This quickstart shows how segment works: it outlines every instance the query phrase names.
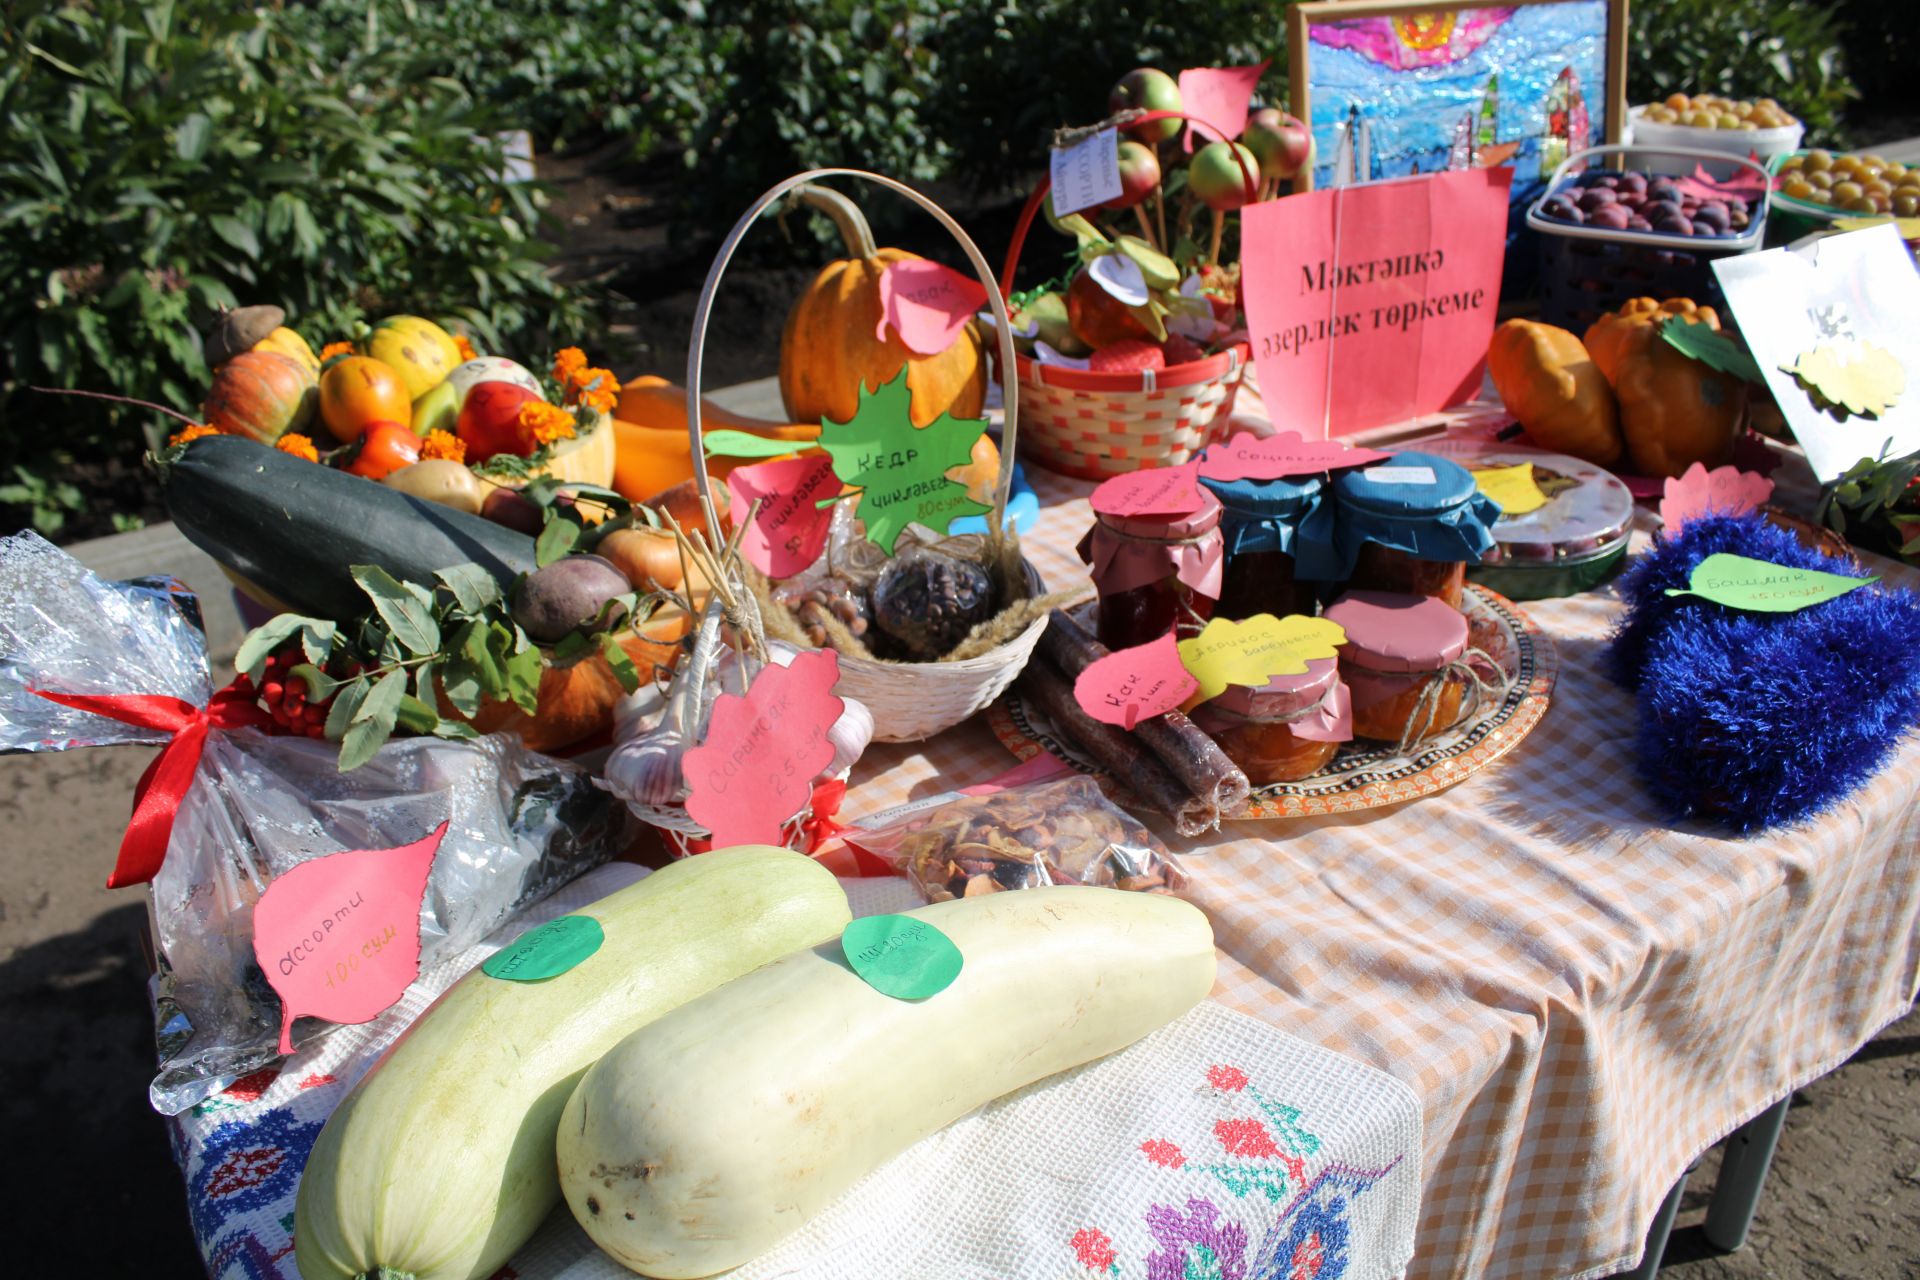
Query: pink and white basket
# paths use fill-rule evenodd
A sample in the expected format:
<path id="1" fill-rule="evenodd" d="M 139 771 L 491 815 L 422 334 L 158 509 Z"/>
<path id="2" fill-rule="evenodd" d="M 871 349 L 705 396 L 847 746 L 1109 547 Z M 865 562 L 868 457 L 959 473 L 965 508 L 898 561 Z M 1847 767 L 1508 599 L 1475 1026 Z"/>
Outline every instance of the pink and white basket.
<path id="1" fill-rule="evenodd" d="M 1230 413 L 1251 354 L 1247 344 L 1238 344 L 1212 356 L 1157 371 L 1097 372 L 1041 363 L 1023 355 L 1016 358 L 1022 420 L 1020 456 L 1063 474 L 1097 480 L 1131 471 L 1184 464 L 1227 433 Z"/>

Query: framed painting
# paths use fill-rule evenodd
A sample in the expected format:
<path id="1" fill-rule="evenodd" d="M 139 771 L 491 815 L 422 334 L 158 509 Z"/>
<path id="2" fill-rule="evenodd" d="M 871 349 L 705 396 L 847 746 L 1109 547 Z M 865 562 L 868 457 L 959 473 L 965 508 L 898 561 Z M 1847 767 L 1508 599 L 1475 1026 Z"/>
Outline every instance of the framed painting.
<path id="1" fill-rule="evenodd" d="M 1619 139 L 1625 122 L 1625 61 L 1627 0 L 1462 0 L 1437 8 L 1432 0 L 1306 0 L 1289 11 L 1291 111 L 1311 126 L 1315 157 L 1297 189 L 1340 185 L 1430 172 L 1507 165 L 1515 169 L 1511 203 L 1522 208 L 1538 195 L 1557 166 L 1572 152 Z"/>

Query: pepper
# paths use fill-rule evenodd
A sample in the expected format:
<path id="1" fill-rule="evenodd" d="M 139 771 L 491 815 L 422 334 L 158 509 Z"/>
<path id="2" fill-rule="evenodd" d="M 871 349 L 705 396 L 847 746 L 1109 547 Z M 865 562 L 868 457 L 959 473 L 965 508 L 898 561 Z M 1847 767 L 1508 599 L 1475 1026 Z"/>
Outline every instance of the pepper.
<path id="1" fill-rule="evenodd" d="M 1605 467 L 1618 461 L 1624 449 L 1614 390 L 1578 337 L 1565 329 L 1524 319 L 1510 319 L 1496 329 L 1488 349 L 1488 370 L 1505 405 L 1537 444 Z"/>
<path id="2" fill-rule="evenodd" d="M 1661 303 L 1642 297 L 1594 323 L 1584 338 L 1593 360 L 1612 385 L 1618 403 L 1619 421 L 1628 459 L 1634 471 L 1645 476 L 1678 477 L 1697 461 L 1710 468 L 1729 462 L 1746 410 L 1746 382 L 1686 356 L 1661 338 L 1663 326 L 1674 323 L 1705 323 L 1717 331 L 1721 326 L 1716 312 L 1684 298 Z"/>

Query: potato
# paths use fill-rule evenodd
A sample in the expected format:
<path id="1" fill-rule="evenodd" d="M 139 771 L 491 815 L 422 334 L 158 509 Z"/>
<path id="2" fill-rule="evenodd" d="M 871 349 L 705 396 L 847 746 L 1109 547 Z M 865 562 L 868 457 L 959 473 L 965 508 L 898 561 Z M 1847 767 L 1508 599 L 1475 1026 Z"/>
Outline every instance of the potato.
<path id="1" fill-rule="evenodd" d="M 512 616 L 533 640 L 543 644 L 553 644 L 574 631 L 592 628 L 605 603 L 632 591 L 626 576 L 612 562 L 595 555 L 574 555 L 563 558 L 527 574 L 515 584 L 511 604 Z M 606 626 L 617 621 L 621 611 L 616 610 L 607 620 Z"/>
<path id="2" fill-rule="evenodd" d="M 426 459 L 391 471 L 380 482 L 410 495 L 474 515 L 480 514 L 483 506 L 482 483 L 464 464 L 445 459 Z"/>

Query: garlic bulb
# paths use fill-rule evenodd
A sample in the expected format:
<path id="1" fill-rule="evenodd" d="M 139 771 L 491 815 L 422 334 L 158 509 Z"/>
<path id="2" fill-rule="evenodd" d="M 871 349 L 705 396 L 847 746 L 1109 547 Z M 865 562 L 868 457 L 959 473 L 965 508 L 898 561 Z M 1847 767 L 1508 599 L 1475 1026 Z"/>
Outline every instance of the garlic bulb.
<path id="1" fill-rule="evenodd" d="M 832 762 L 824 772 L 825 777 L 838 777 L 844 775 L 860 757 L 873 738 L 874 722 L 869 708 L 858 699 L 843 696 L 844 711 L 827 733 L 828 741 L 834 746 L 835 754 Z"/>
<path id="2" fill-rule="evenodd" d="M 603 787 L 630 805 L 659 808 L 676 804 L 684 798 L 682 759 L 686 746 L 683 737 L 673 729 L 659 728 L 616 747 L 610 754 L 603 769 Z"/>
<path id="3" fill-rule="evenodd" d="M 649 682 L 643 684 L 619 700 L 614 706 L 612 738 L 617 743 L 626 743 L 647 733 L 661 722 L 667 707 L 667 694 L 658 684 Z"/>

